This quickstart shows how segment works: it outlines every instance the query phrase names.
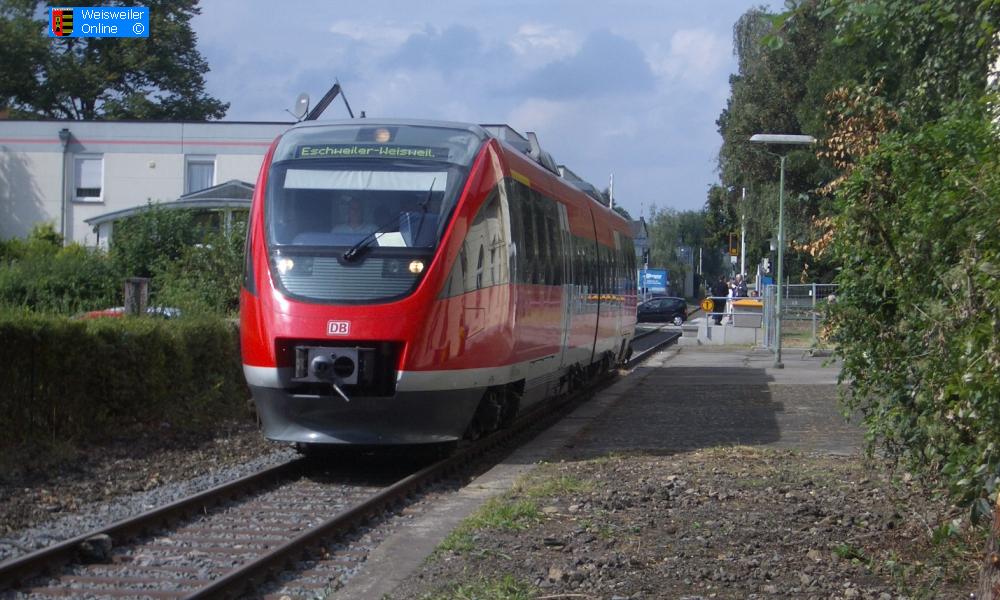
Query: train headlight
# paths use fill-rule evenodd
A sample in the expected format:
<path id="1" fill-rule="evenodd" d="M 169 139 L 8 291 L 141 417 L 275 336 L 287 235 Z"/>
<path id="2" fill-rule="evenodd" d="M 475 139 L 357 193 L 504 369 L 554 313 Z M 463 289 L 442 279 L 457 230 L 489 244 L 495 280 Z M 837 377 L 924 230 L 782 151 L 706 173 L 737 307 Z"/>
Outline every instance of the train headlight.
<path id="1" fill-rule="evenodd" d="M 416 259 L 409 263 L 409 270 L 412 274 L 416 275 L 421 274 L 424 269 L 424 261 Z"/>
<path id="2" fill-rule="evenodd" d="M 294 268 L 294 261 L 290 258 L 282 257 L 276 259 L 275 262 L 276 267 L 279 273 L 283 275 L 290 271 Z"/>

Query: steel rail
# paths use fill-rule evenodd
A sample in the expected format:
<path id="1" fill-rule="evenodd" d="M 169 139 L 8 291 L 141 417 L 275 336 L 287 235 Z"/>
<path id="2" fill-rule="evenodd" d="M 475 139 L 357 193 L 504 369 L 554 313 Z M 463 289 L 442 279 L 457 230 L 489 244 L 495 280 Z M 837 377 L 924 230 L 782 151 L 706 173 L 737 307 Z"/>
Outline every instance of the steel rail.
<path id="1" fill-rule="evenodd" d="M 451 456 L 411 474 L 360 503 L 334 516 L 312 529 L 294 538 L 271 552 L 244 565 L 185 597 L 186 600 L 241 597 L 245 592 L 254 590 L 273 573 L 314 547 L 334 536 L 348 532 L 379 513 L 388 509 L 444 476 L 465 466 L 488 451 L 521 434 L 557 418 L 578 402 L 600 390 L 611 377 L 606 377 L 577 392 L 572 393 L 558 401 L 538 406 L 518 418 L 513 427 L 499 431 L 481 439 Z M 633 366 L 659 349 L 681 337 L 679 332 L 669 332 L 663 341 L 658 342 L 651 348 L 629 361 L 629 365 Z M 659 328 L 643 335 L 660 332 Z"/>
<path id="2" fill-rule="evenodd" d="M 665 338 L 649 348 L 632 356 L 626 363 L 627 368 L 633 368 L 650 356 L 664 347 L 674 342 L 682 336 L 681 332 L 672 331 L 664 333 L 661 327 L 646 334 L 651 335 L 655 333 L 663 333 Z"/>
<path id="3" fill-rule="evenodd" d="M 140 514 L 120 520 L 112 524 L 66 540 L 7 561 L 0 563 L 0 591 L 13 587 L 31 578 L 77 560 L 80 545 L 89 539 L 101 535 L 107 535 L 111 538 L 113 547 L 138 537 L 154 529 L 218 505 L 223 502 L 242 496 L 299 473 L 306 462 L 302 459 L 296 459 L 220 485 Z"/>
<path id="4" fill-rule="evenodd" d="M 516 437 L 560 417 L 571 407 L 596 392 L 611 378 L 607 377 L 558 401 L 541 404 L 519 417 L 514 426 L 497 432 L 472 443 L 451 456 L 407 476 L 370 497 L 316 526 L 185 596 L 190 599 L 225 597 L 238 597 L 252 590 L 312 548 L 336 536 L 350 531 L 443 477 L 469 464 L 487 452 Z M 77 560 L 80 543 L 103 533 L 111 537 L 113 545 L 117 546 L 164 526 L 299 474 L 310 464 L 305 458 L 278 465 L 157 508 L 0 564 L 0 591 Z M 630 369 L 662 347 L 676 340 L 680 333 L 670 332 L 652 347 L 633 357 L 628 363 Z M 659 328 L 637 335 L 635 340 L 663 331 Z"/>

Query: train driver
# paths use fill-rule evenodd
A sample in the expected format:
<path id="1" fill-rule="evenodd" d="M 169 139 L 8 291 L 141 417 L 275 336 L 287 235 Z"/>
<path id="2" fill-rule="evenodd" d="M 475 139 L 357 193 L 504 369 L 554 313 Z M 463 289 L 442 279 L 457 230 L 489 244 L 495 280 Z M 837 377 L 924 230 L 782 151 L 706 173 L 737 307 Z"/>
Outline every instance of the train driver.
<path id="1" fill-rule="evenodd" d="M 332 231 L 340 239 L 341 243 L 355 243 L 365 236 L 370 232 L 371 228 L 364 218 L 364 210 L 363 203 L 357 198 L 350 196 L 345 196 L 343 202 L 346 206 L 346 219 L 335 226 Z"/>

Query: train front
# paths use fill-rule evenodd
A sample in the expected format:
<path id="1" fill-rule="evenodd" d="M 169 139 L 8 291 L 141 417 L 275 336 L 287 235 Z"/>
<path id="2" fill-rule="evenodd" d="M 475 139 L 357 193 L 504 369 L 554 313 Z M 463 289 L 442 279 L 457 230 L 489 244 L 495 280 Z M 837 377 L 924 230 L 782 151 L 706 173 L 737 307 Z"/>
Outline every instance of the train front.
<path id="1" fill-rule="evenodd" d="M 304 444 L 408 444 L 450 441 L 461 437 L 479 401 L 473 392 L 462 390 L 408 390 L 397 381 L 409 342 L 427 333 L 425 324 L 446 267 L 438 250 L 486 134 L 477 127 L 434 123 L 353 121 L 303 124 L 290 129 L 278 141 L 262 166 L 250 216 L 245 283 L 241 296 L 241 340 L 245 375 L 268 438 Z"/>

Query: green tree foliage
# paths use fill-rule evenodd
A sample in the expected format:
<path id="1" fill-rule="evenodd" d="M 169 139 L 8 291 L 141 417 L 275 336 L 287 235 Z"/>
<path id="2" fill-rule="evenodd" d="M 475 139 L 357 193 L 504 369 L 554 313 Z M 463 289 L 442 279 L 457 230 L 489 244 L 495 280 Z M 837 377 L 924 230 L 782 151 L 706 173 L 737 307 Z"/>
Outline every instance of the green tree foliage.
<path id="1" fill-rule="evenodd" d="M 673 209 L 658 209 L 654 206 L 647 224 L 650 247 L 650 267 L 655 268 L 666 268 L 671 272 L 671 281 L 678 281 L 693 268 L 697 270 L 699 249 L 703 249 L 703 269 L 705 273 L 712 274 L 721 273 L 723 267 L 719 254 L 707 240 L 707 224 L 705 211 L 677 211 Z M 692 249 L 693 263 L 689 264 L 681 259 L 677 249 L 682 246 L 688 246 Z"/>
<path id="2" fill-rule="evenodd" d="M 954 102 L 975 103 L 982 95 L 995 53 L 993 38 L 1000 20 L 1000 3 L 995 0 L 918 0 L 903 2 L 892 0 L 821 0 L 804 3 L 788 15 L 794 26 L 789 30 L 800 29 L 802 21 L 818 18 L 831 24 L 836 34 L 824 51 L 821 66 L 839 74 L 834 83 L 859 83 L 871 85 L 881 81 L 887 98 L 916 126 L 940 118 Z M 863 61 L 844 61 L 845 50 Z M 829 78 L 829 75 L 815 74 L 816 79 Z"/>
<path id="3" fill-rule="evenodd" d="M 229 314 L 238 310 L 244 263 L 243 256 L 246 231 L 245 223 L 237 223 L 230 232 L 218 232 L 205 236 L 204 243 L 185 247 L 176 261 L 159 263 L 155 279 L 157 286 L 156 300 L 159 305 L 178 307 L 185 313 Z"/>
<path id="4" fill-rule="evenodd" d="M 972 506 L 976 517 L 989 513 L 988 495 L 996 492 L 1000 475 L 1000 255 L 1000 239 L 994 230 L 1000 219 L 1000 137 L 986 114 L 976 107 L 965 107 L 912 133 L 893 133 L 854 171 L 839 193 L 834 252 L 843 268 L 837 300 L 832 311 L 834 338 L 844 359 L 843 379 L 851 382 L 850 407 L 863 411 L 870 438 L 923 471 L 943 475 L 960 502 Z"/>
<path id="5" fill-rule="evenodd" d="M 195 226 L 194 215 L 191 211 L 166 209 L 150 203 L 147 209 L 136 215 L 116 223 L 110 251 L 119 271 L 127 277 L 152 277 L 155 271 L 162 270 L 162 263 L 176 261 L 184 254 L 185 248 L 200 241 L 200 233 Z"/>
<path id="6" fill-rule="evenodd" d="M 196 48 L 196 37 L 190 25 L 191 18 L 200 12 L 197 0 L 79 0 L 73 6 L 148 6 L 150 10 L 150 36 L 146 38 L 76 38 L 54 39 L 46 37 L 47 8 L 36 0 L 0 0 L 0 109 L 10 109 L 12 116 L 82 119 L 202 120 L 223 118 L 229 105 L 206 95 L 204 76 L 210 68 Z"/>
<path id="7" fill-rule="evenodd" d="M 619 204 L 614 206 L 613 210 L 626 219 L 630 221 L 633 220 L 629 212 L 621 205 Z"/>
<path id="8" fill-rule="evenodd" d="M 708 237 L 722 250 L 732 232 L 739 232 L 744 218 L 747 226 L 748 269 L 768 252 L 771 238 L 776 238 L 779 159 L 764 148 L 749 143 L 749 138 L 755 133 L 809 133 L 821 138 L 821 107 L 815 104 L 811 85 L 819 58 L 832 35 L 832 27 L 814 14 L 804 13 L 797 21 L 797 27 L 787 33 L 782 44 L 764 44 L 772 35 L 775 16 L 760 9 L 750 9 L 734 25 L 734 46 L 738 61 L 738 72 L 730 77 L 731 95 L 717 123 L 723 142 L 718 161 L 722 185 L 710 188 L 706 205 L 708 213 Z M 814 224 L 815 218 L 830 211 L 815 192 L 831 174 L 809 150 L 790 151 L 786 167 L 785 235 L 792 246 L 808 244 L 817 233 Z M 803 272 L 808 261 L 791 250 L 785 269 L 791 274 Z M 829 268 L 822 264 L 818 274 L 813 270 L 813 276 L 820 276 Z M 749 190 L 746 202 L 742 201 L 742 188 Z"/>

